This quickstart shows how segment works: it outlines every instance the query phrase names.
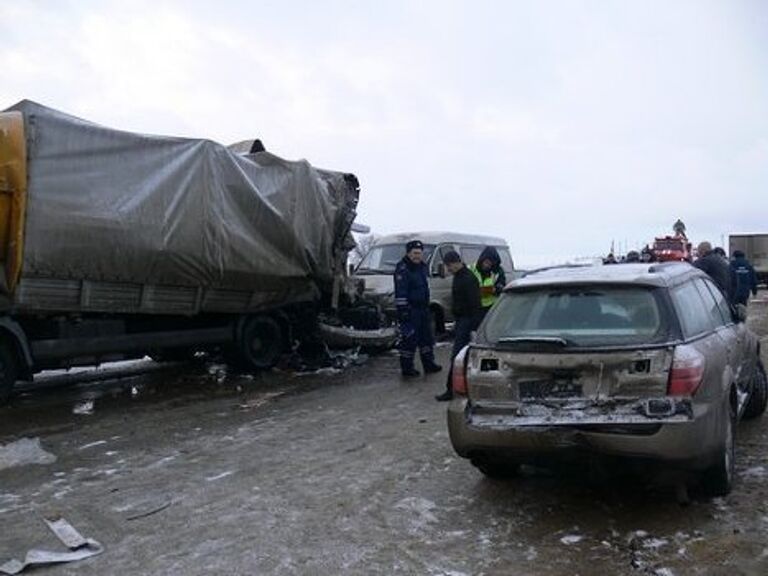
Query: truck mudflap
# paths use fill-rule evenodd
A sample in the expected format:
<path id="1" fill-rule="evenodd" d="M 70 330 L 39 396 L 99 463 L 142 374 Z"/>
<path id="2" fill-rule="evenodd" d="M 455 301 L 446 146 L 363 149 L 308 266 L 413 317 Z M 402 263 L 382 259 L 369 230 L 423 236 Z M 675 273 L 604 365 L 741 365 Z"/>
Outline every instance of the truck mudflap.
<path id="1" fill-rule="evenodd" d="M 504 430 L 514 428 L 550 426 L 581 426 L 604 425 L 609 426 L 647 424 L 654 425 L 691 422 L 694 418 L 693 409 L 690 399 L 671 397 L 655 397 L 638 399 L 613 399 L 602 401 L 578 400 L 526 403 L 506 406 L 474 404 L 468 405 L 466 414 L 467 422 L 471 427 L 490 430 Z"/>

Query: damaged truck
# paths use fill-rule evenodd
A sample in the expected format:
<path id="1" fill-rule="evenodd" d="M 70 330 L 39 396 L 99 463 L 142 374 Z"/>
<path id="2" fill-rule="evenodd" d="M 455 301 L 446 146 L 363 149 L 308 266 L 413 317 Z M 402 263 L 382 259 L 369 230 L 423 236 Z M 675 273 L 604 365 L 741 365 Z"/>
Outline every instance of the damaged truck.
<path id="1" fill-rule="evenodd" d="M 287 161 L 259 148 L 243 153 L 208 140 L 143 135 L 105 128 L 26 100 L 0 113 L 0 402 L 8 399 L 16 380 L 29 380 L 37 371 L 139 357 L 182 359 L 202 350 L 217 348 L 248 371 L 273 367 L 284 352 L 308 335 L 316 335 L 319 316 L 331 317 L 343 306 L 347 252 L 355 245 L 350 232 L 356 213 L 360 186 L 354 175 L 317 169 L 305 161 Z"/>

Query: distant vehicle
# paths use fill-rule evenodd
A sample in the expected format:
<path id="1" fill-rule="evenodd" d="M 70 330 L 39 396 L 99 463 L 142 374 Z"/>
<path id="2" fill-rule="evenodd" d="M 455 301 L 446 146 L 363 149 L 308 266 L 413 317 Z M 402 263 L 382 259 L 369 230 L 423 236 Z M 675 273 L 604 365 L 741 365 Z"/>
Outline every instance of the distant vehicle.
<path id="1" fill-rule="evenodd" d="M 720 495 L 730 492 L 734 475 L 734 428 L 741 418 L 754 418 L 765 412 L 768 386 L 760 355 L 760 340 L 745 326 L 743 308 L 736 312 L 708 276 L 686 263 L 669 263 L 553 269 L 529 275 L 511 284 L 480 326 L 476 341 L 465 349 L 455 361 L 453 386 L 455 397 L 447 414 L 453 448 L 488 476 L 514 475 L 522 463 L 549 463 L 593 457 L 627 458 L 643 471 L 649 463 L 662 463 L 666 471 L 682 471 L 686 481 L 701 478 L 711 494 Z"/>
<path id="2" fill-rule="evenodd" d="M 675 236 L 667 236 L 655 238 L 651 250 L 657 262 L 683 261 L 692 262 L 692 245 L 684 235 L 677 235 Z"/>
<path id="3" fill-rule="evenodd" d="M 739 250 L 743 251 L 747 258 L 753 266 L 758 277 L 758 283 L 768 286 L 768 234 L 737 234 L 729 236 L 729 254 L 732 255 L 735 250 Z"/>
<path id="4" fill-rule="evenodd" d="M 414 232 L 396 234 L 379 238 L 354 271 L 354 278 L 364 281 L 363 293 L 366 299 L 379 302 L 387 315 L 393 319 L 396 315 L 393 276 L 396 264 L 405 256 L 405 244 L 411 239 L 420 239 L 424 245 L 424 259 L 430 270 L 431 309 L 436 333 L 445 332 L 445 323 L 453 320 L 451 309 L 451 293 L 452 279 L 446 273 L 442 263 L 443 255 L 451 250 L 456 250 L 467 265 L 474 265 L 485 246 L 493 246 L 498 250 L 507 279 L 512 280 L 514 273 L 513 261 L 506 241 L 496 237 L 448 232 Z"/>

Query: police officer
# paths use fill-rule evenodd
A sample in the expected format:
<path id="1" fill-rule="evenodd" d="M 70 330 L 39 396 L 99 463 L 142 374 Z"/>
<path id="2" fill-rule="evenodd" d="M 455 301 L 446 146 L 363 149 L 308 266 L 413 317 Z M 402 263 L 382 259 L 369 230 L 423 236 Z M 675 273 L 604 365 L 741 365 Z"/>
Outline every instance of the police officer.
<path id="1" fill-rule="evenodd" d="M 435 397 L 437 401 L 448 401 L 453 398 L 452 381 L 453 361 L 462 349 L 470 343 L 472 332 L 477 329 L 482 316 L 481 297 L 479 284 L 475 275 L 465 266 L 457 252 L 449 251 L 443 257 L 444 265 L 453 276 L 452 291 L 452 310 L 455 320 L 455 335 L 445 392 Z"/>
<path id="2" fill-rule="evenodd" d="M 423 243 L 417 239 L 406 244 L 406 256 L 397 264 L 394 275 L 395 291 L 395 303 L 397 307 L 400 332 L 400 361 L 402 376 L 407 377 L 415 377 L 421 375 L 414 367 L 415 353 L 418 346 L 423 368 L 426 374 L 439 372 L 442 368 L 434 360 L 434 343 L 429 306 L 430 296 L 428 281 L 428 267 L 423 261 Z"/>
<path id="3" fill-rule="evenodd" d="M 733 274 L 731 278 L 735 280 L 735 303 L 746 306 L 748 302 L 750 291 L 754 297 L 757 293 L 757 279 L 755 271 L 751 263 L 747 260 L 744 252 L 740 250 L 736 250 L 733 254 L 733 258 L 730 263 L 731 269 Z"/>
<path id="4" fill-rule="evenodd" d="M 504 271 L 501 265 L 501 259 L 497 250 L 491 246 L 486 246 L 483 250 L 478 258 L 476 265 L 471 268 L 477 279 L 480 286 L 482 311 L 481 320 L 496 301 L 506 285 L 506 279 Z"/>

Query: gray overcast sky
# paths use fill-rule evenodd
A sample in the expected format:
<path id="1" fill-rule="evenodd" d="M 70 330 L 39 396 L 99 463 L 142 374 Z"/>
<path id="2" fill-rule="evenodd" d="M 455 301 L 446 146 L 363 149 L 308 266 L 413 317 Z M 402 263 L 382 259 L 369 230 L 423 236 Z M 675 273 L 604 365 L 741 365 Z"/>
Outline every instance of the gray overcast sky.
<path id="1" fill-rule="evenodd" d="M 519 265 L 543 264 L 607 251 L 612 239 L 633 248 L 667 231 L 680 216 L 694 241 L 710 239 L 717 243 L 730 232 L 768 231 L 768 1 L 748 1 L 394 1 L 88 2 L 6 0 L 0 4 L 0 109 L 27 98 L 118 129 L 208 138 L 227 143 L 258 136 L 271 151 L 288 158 L 308 158 L 314 165 L 357 173 L 362 185 L 360 218 L 378 234 L 434 228 L 489 233 L 507 238 Z"/>

